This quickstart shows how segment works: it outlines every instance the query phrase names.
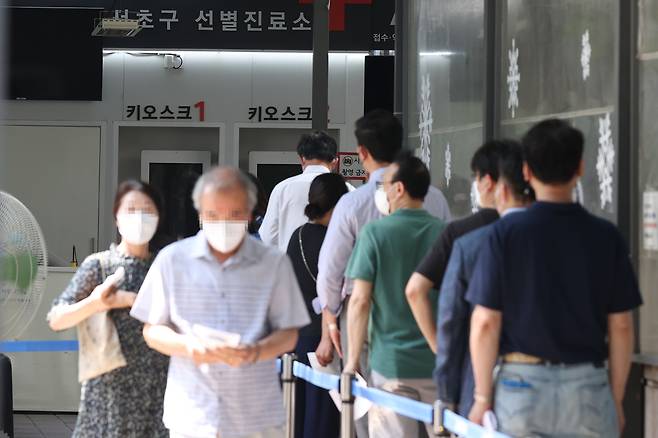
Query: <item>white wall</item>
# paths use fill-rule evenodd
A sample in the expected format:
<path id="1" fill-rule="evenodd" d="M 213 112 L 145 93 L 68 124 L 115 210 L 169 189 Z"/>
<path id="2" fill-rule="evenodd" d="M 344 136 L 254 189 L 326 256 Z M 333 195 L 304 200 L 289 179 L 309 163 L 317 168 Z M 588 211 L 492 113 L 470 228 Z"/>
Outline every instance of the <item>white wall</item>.
<path id="1" fill-rule="evenodd" d="M 9 192 L 24 203 L 39 223 L 47 243 L 49 264 L 53 266 L 68 266 L 72 256 L 72 248 L 76 247 L 80 262 L 97 248 L 98 229 L 99 179 L 99 157 L 101 146 L 101 128 L 97 126 L 64 126 L 22 125 L 24 126 L 5 126 L 5 136 L 2 146 L 8 166 L 0 175 L 0 189 Z"/>
<path id="2" fill-rule="evenodd" d="M 219 162 L 238 165 L 239 154 L 238 126 L 300 125 L 300 121 L 290 122 L 283 121 L 260 123 L 251 122 L 248 116 L 249 106 L 310 107 L 312 86 L 312 57 L 310 53 L 239 52 L 178 52 L 183 58 L 184 64 L 182 70 L 164 70 L 162 56 L 138 56 L 128 53 L 106 53 L 104 60 L 103 102 L 89 102 L 8 101 L 5 107 L 5 119 L 10 121 L 97 122 L 104 132 L 100 163 L 100 247 L 108 245 L 114 235 L 114 227 L 111 211 L 112 198 L 118 179 L 118 126 L 158 124 L 183 125 L 189 122 L 128 122 L 125 117 L 127 105 L 153 105 L 157 107 L 189 105 L 201 100 L 206 102 L 206 123 L 223 125 L 218 154 Z M 353 150 L 355 143 L 352 133 L 354 122 L 363 114 L 363 82 L 364 54 L 330 54 L 329 115 L 332 127 L 341 131 L 341 150 Z M 190 124 L 198 124 L 196 118 Z M 309 127 L 311 122 L 302 122 Z"/>

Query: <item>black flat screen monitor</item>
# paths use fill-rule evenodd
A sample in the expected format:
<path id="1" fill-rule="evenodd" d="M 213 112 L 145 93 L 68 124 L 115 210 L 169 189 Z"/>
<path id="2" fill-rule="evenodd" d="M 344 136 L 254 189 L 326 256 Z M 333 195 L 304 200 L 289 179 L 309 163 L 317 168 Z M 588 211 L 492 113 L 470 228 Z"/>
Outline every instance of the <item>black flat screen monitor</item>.
<path id="1" fill-rule="evenodd" d="M 95 26 L 94 20 L 100 16 L 100 9 L 12 7 L 7 9 L 9 29 L 9 81 L 8 94 L 10 99 L 41 100 L 64 100 L 97 101 L 102 100 L 103 55 L 102 50 L 102 38 L 90 35 Z"/>
<path id="2" fill-rule="evenodd" d="M 259 164 L 257 166 L 257 177 L 261 183 L 269 199 L 269 197 L 274 187 L 282 181 L 292 176 L 299 175 L 302 171 L 300 164 Z"/>
<path id="3" fill-rule="evenodd" d="M 149 183 L 156 188 L 163 197 L 164 205 L 163 223 L 159 226 L 159 231 L 172 240 L 177 240 L 195 235 L 199 230 L 199 218 L 192 201 L 192 192 L 197 179 L 203 174 L 203 163 L 157 163 L 151 162 L 149 166 Z"/>

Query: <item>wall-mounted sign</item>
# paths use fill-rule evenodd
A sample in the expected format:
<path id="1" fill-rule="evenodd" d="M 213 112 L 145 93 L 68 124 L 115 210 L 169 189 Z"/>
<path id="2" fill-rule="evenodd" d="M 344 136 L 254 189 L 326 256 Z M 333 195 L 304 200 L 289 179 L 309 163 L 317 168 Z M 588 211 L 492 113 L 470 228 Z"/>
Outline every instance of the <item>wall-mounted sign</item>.
<path id="1" fill-rule="evenodd" d="M 283 107 L 275 106 L 269 106 L 265 107 L 261 106 L 249 107 L 248 120 L 257 122 L 270 121 L 308 121 L 312 120 L 312 111 L 311 107 L 299 107 L 293 108 L 290 106 Z"/>
<path id="2" fill-rule="evenodd" d="M 135 0 L 128 2 L 115 2 L 95 0 L 12 0 L 12 6 L 44 7 L 96 7 L 109 8 L 108 12 L 118 17 L 138 18 L 143 30 L 133 38 L 104 38 L 104 47 L 121 49 L 128 48 L 151 49 L 215 49 L 238 50 L 312 50 L 313 0 L 189 0 Z M 332 0 L 330 12 L 330 49 L 336 51 L 355 51 L 390 50 L 394 49 L 395 29 L 394 22 L 395 0 Z"/>
<path id="3" fill-rule="evenodd" d="M 338 173 L 348 181 L 366 181 L 367 177 L 367 173 L 361 163 L 357 152 L 339 152 L 338 163 Z"/>
<path id="4" fill-rule="evenodd" d="M 202 122 L 205 121 L 205 101 L 200 101 L 192 105 L 170 105 L 158 106 L 151 104 L 141 105 L 143 104 L 131 105 L 126 105 L 124 120 L 134 120 L 138 121 L 145 120 L 185 120 L 189 121 L 194 120 Z"/>

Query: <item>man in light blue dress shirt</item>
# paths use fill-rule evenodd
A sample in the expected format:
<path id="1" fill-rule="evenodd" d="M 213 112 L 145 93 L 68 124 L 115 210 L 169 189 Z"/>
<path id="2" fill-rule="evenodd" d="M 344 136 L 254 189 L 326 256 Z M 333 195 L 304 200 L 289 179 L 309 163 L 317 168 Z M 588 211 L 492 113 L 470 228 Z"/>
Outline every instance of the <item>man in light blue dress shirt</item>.
<path id="1" fill-rule="evenodd" d="M 328 330 L 335 349 L 340 354 L 346 350 L 347 340 L 345 326 L 342 331 L 343 341 L 336 319 L 343 305 L 343 301 L 351 291 L 352 284 L 344 278 L 344 274 L 359 232 L 369 222 L 380 219 L 383 215 L 375 204 L 375 193 L 385 171 L 401 149 L 403 135 L 401 123 L 390 112 L 382 110 L 374 110 L 356 122 L 355 135 L 358 143 L 357 150 L 362 165 L 369 174 L 368 182 L 356 190 L 343 196 L 335 207 L 319 257 L 317 284 L 317 290 L 320 306 L 323 312 L 323 330 Z M 425 199 L 424 208 L 432 215 L 447 223 L 451 218 L 448 204 L 442 193 L 436 187 L 431 187 Z M 357 424 L 357 434 L 360 438 L 367 436 L 367 424 L 365 420 Z M 364 347 L 361 370 L 367 373 L 367 351 Z M 318 351 L 318 360 L 327 362 L 331 357 L 322 357 Z M 345 325 L 344 317 L 347 313 L 343 310 L 341 316 Z"/>
<path id="2" fill-rule="evenodd" d="M 311 322 L 290 261 L 287 256 L 247 235 L 247 225 L 256 200 L 256 188 L 245 174 L 235 168 L 215 168 L 202 176 L 195 187 L 193 197 L 203 228 L 196 236 L 175 243 L 162 250 L 152 265 L 130 314 L 145 323 L 144 335 L 149 346 L 171 357 L 164 406 L 164 422 L 173 437 L 224 438 L 283 438 L 284 411 L 275 358 L 295 347 L 299 328 Z M 225 336 L 239 337 L 239 342 L 220 341 L 218 331 Z"/>

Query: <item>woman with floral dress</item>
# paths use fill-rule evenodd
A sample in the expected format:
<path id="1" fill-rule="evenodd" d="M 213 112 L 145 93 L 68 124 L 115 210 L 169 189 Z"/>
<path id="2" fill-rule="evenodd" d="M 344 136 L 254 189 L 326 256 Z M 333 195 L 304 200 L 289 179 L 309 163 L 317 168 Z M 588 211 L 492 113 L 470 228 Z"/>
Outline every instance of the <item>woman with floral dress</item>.
<path id="1" fill-rule="evenodd" d="M 59 331 L 79 325 L 100 312 L 106 312 L 116 331 L 123 365 L 83 381 L 79 412 L 73 438 L 148 437 L 168 437 L 168 432 L 162 422 L 164 393 L 168 368 L 168 358 L 147 346 L 142 335 L 143 324 L 130 316 L 129 312 L 153 259 L 148 246 L 158 227 L 161 209 L 159 197 L 151 186 L 137 181 L 126 181 L 119 186 L 115 199 L 113 211 L 121 238 L 119 245 L 112 245 L 109 250 L 88 257 L 77 270 L 66 290 L 55 300 L 48 318 L 51 329 Z M 118 289 L 114 287 L 113 278 L 107 279 L 119 269 L 123 267 L 124 275 Z"/>

